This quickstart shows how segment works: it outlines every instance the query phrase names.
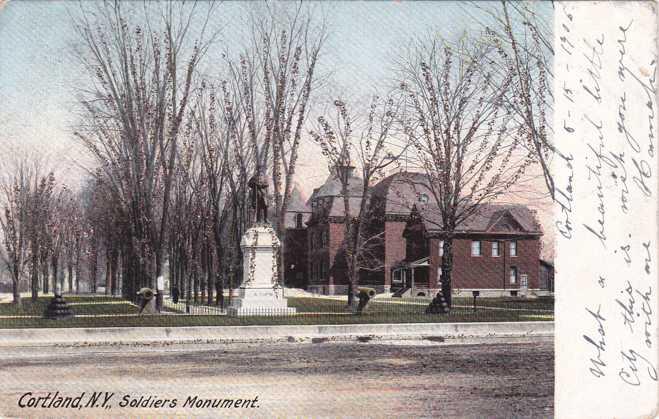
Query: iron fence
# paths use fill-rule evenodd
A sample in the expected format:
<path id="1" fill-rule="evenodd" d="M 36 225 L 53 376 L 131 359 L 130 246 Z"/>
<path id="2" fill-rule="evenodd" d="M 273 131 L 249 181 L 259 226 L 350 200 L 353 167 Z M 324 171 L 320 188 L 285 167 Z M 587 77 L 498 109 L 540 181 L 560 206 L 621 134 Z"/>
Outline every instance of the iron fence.
<path id="1" fill-rule="evenodd" d="M 132 299 L 127 299 L 117 296 L 86 294 L 64 294 L 64 299 L 77 318 L 140 317 L 152 314 L 167 316 L 186 316 L 249 317 L 252 324 L 271 322 L 267 318 L 277 318 L 298 319 L 301 323 L 382 322 L 403 322 L 436 321 L 442 321 L 442 315 L 427 314 L 427 309 L 432 299 L 428 297 L 398 298 L 388 294 L 378 294 L 365 298 L 355 297 L 350 305 L 346 295 L 324 295 L 308 293 L 299 290 L 279 289 L 277 296 L 283 300 L 262 306 L 242 300 L 240 289 L 226 290 L 221 299 L 215 296 L 209 301 L 208 297 L 200 294 L 174 298 L 166 292 L 160 304 L 155 304 L 156 297 L 148 303 L 152 306 L 147 308 L 144 299 L 138 296 Z M 510 321 L 553 320 L 553 298 L 524 298 L 518 297 L 496 298 L 472 298 L 454 297 L 448 318 L 452 321 Z M 0 327 L 12 319 L 29 318 L 37 319 L 43 317 L 52 296 L 41 296 L 34 302 L 27 296 L 19 307 L 7 301 L 0 303 Z M 251 309 L 242 311 L 229 309 L 246 306 Z M 273 289 L 262 289 L 267 294 Z"/>

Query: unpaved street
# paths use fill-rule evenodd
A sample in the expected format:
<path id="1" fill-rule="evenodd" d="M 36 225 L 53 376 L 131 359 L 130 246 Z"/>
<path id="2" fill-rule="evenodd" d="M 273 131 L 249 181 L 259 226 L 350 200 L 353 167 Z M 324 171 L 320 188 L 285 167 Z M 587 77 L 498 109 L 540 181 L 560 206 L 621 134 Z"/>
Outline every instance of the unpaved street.
<path id="1" fill-rule="evenodd" d="M 97 417 L 104 415 L 115 417 L 191 417 L 239 416 L 260 417 L 278 416 L 351 417 L 553 417 L 553 339 L 537 338 L 533 341 L 496 342 L 489 344 L 453 344 L 425 341 L 409 341 L 368 343 L 198 344 L 159 346 L 111 346 L 44 348 L 0 348 L 0 417 Z M 104 408 L 19 408 L 19 398 L 29 391 L 32 395 L 23 397 L 23 401 L 56 392 L 61 396 L 75 397 L 84 393 L 83 402 L 94 392 L 114 393 Z M 245 399 L 243 406 L 228 408 L 182 407 L 188 397 L 200 399 Z M 120 408 L 121 400 L 140 400 L 145 403 L 167 399 L 166 406 L 146 408 Z M 176 400 L 176 407 L 170 407 L 171 400 Z"/>

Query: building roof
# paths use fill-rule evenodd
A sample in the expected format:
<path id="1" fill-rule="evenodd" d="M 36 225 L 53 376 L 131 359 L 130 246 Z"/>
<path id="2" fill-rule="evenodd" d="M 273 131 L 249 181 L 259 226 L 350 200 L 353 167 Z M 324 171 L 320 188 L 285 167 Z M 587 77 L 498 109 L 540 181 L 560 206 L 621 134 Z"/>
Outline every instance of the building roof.
<path id="1" fill-rule="evenodd" d="M 323 216 L 332 217 L 345 217 L 345 206 L 342 191 L 343 187 L 340 179 L 337 174 L 338 170 L 348 170 L 348 196 L 350 208 L 350 215 L 354 217 L 358 216 L 362 199 L 363 185 L 362 179 L 354 175 L 354 167 L 345 167 L 345 166 L 330 174 L 324 183 L 318 188 L 316 188 L 307 202 L 308 207 L 312 207 L 314 202 L 322 207 Z"/>
<path id="2" fill-rule="evenodd" d="M 384 202 L 384 212 L 387 214 L 409 214 L 413 205 L 415 205 L 419 208 L 423 207 L 432 202 L 432 194 L 427 184 L 428 179 L 425 174 L 416 172 L 401 172 L 389 176 L 381 181 L 371 189 L 371 198 L 376 202 Z"/>
<path id="3" fill-rule="evenodd" d="M 287 209 L 288 212 L 311 212 L 311 208 L 308 204 L 303 194 L 296 183 L 292 188 Z"/>
<path id="4" fill-rule="evenodd" d="M 311 213 L 311 209 L 304 198 L 303 194 L 298 186 L 299 185 L 294 185 L 290 196 L 287 211 L 284 217 L 284 221 L 286 228 L 296 228 L 297 224 L 296 220 L 297 214 L 302 214 L 302 226 L 305 227 L 305 223 L 310 219 Z"/>
<path id="5" fill-rule="evenodd" d="M 316 188 L 307 202 L 308 205 L 315 199 L 327 197 L 333 197 L 342 196 L 342 185 L 340 180 L 336 173 L 331 173 L 323 184 L 318 188 Z M 362 197 L 362 179 L 354 175 L 354 171 L 350 168 L 350 174 L 348 180 L 348 195 L 352 197 Z"/>
<path id="6" fill-rule="evenodd" d="M 343 197 L 335 197 L 332 201 L 330 210 L 327 216 L 334 217 L 341 217 L 345 216 L 345 205 Z M 358 217 L 361 203 L 361 197 L 349 197 L 349 205 L 350 215 L 353 217 Z"/>
<path id="7" fill-rule="evenodd" d="M 428 178 L 425 173 L 413 172 L 399 172 L 384 179 L 371 189 L 371 203 L 377 212 L 384 215 L 408 215 L 416 207 L 426 230 L 434 233 L 441 232 L 442 221 L 440 212 L 428 183 Z M 502 233 L 507 232 L 519 232 L 541 234 L 541 228 L 535 216 L 534 212 L 524 205 L 514 205 L 489 203 L 481 206 L 478 211 L 457 226 L 457 231 L 472 232 Z"/>
<path id="8" fill-rule="evenodd" d="M 428 233 L 439 234 L 442 226 L 441 213 L 435 202 L 432 192 L 428 185 L 428 178 L 426 174 L 417 172 L 399 172 L 385 178 L 369 190 L 370 212 L 377 217 L 387 215 L 408 217 L 413 207 L 417 209 L 424 227 Z M 477 211 L 457 226 L 456 232 L 473 233 L 505 233 L 542 234 L 542 229 L 533 211 L 526 206 L 518 204 L 501 204 L 490 203 L 481 205 Z M 341 182 L 333 172 L 321 187 L 317 188 L 303 207 L 298 200 L 297 205 L 305 209 L 304 223 L 311 218 L 305 214 L 311 211 L 310 205 L 313 200 L 323 202 L 327 211 L 325 215 L 331 217 L 344 217 L 344 203 L 341 193 Z M 349 200 L 351 216 L 358 216 L 362 190 L 362 180 L 351 173 L 349 180 Z M 290 225 L 287 216 L 287 227 L 295 227 L 295 218 L 291 215 Z M 292 201 L 289 212 L 293 206 Z"/>
<path id="9" fill-rule="evenodd" d="M 542 234 L 542 229 L 535 216 L 534 211 L 523 205 L 501 204 L 490 203 L 481 205 L 479 209 L 456 227 L 456 232 L 481 233 L 517 233 Z M 441 216 L 438 207 L 430 205 L 419 210 L 425 228 L 429 233 L 441 232 Z"/>

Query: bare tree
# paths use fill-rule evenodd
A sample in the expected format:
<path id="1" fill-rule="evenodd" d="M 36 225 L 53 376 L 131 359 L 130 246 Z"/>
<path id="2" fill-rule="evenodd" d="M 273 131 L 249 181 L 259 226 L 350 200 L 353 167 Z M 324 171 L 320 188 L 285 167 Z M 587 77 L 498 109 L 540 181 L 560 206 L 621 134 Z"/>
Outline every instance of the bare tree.
<path id="1" fill-rule="evenodd" d="M 129 256 L 123 260 L 137 264 L 128 270 L 134 275 L 125 284 L 124 294 L 134 294 L 135 288 L 141 286 L 154 286 L 156 277 L 161 276 L 170 214 L 171 194 L 178 154 L 180 131 L 193 89 L 195 71 L 216 35 L 207 33 L 207 26 L 216 3 L 175 3 L 170 1 L 163 5 L 144 2 L 143 12 L 137 6 L 125 11 L 119 2 L 103 3 L 93 12 L 83 10 L 75 25 L 82 46 L 79 52 L 80 61 L 89 74 L 89 86 L 79 92 L 83 122 L 75 134 L 98 162 L 104 179 L 128 220 Z M 133 24 L 130 16 L 142 12 L 147 20 L 145 25 Z M 149 14 L 155 10 L 159 16 L 153 22 Z M 194 18 L 202 15 L 201 23 Z"/>
<path id="2" fill-rule="evenodd" d="M 42 260 L 47 262 L 54 249 L 53 245 L 57 240 L 57 236 L 52 234 L 51 227 L 51 211 L 55 198 L 55 174 L 51 172 L 46 176 L 39 178 L 38 173 L 39 170 L 38 163 L 34 163 L 35 171 L 35 178 L 31 189 L 29 205 L 30 223 L 28 229 L 30 256 L 30 266 L 31 298 L 33 302 L 37 300 L 39 288 L 39 274 Z M 49 278 L 46 269 L 42 284 L 43 292 L 48 292 L 49 286 L 48 287 Z"/>
<path id="3" fill-rule="evenodd" d="M 64 197 L 61 205 L 62 238 L 63 262 L 67 272 L 68 292 L 74 292 L 74 267 L 76 266 L 77 256 L 80 250 L 79 245 L 80 237 L 82 233 L 82 217 L 81 198 L 80 193 L 69 191 Z"/>
<path id="4" fill-rule="evenodd" d="M 203 83 L 191 118 L 193 137 L 197 138 L 199 143 L 202 176 L 205 180 L 207 194 L 203 203 L 209 218 L 205 234 L 206 242 L 211 236 L 214 241 L 214 249 L 206 246 L 204 262 L 206 267 L 208 291 L 208 303 L 212 303 L 212 294 L 211 283 L 216 285 L 219 305 L 224 305 L 224 279 L 214 278 L 213 268 L 218 268 L 217 275 L 238 256 L 235 250 L 240 248 L 239 242 L 246 224 L 244 206 L 248 177 L 253 168 L 254 156 L 253 142 L 247 140 L 248 133 L 247 124 L 240 109 L 235 106 L 239 99 L 238 92 L 229 89 L 229 82 L 223 81 L 219 90 L 211 84 Z M 230 216 L 233 223 L 226 223 Z M 238 234 L 231 234 L 232 227 Z M 212 253 L 216 256 L 214 264 Z"/>
<path id="5" fill-rule="evenodd" d="M 49 255 L 50 244 L 52 240 L 49 229 L 50 212 L 55 196 L 55 177 L 53 172 L 43 175 L 43 160 L 39 155 L 14 149 L 12 153 L 18 157 L 5 161 L 4 176 L 0 181 L 0 201 L 3 206 L 3 213 L 0 219 L 0 231 L 3 237 L 4 250 L 1 254 L 6 265 L 11 274 L 14 286 L 14 303 L 20 303 L 20 283 L 27 267 L 30 283 L 31 299 L 36 302 L 40 289 L 48 293 L 48 275 L 42 277 L 42 282 L 39 281 L 41 261 Z"/>
<path id="6" fill-rule="evenodd" d="M 526 147 L 533 141 L 532 134 L 523 126 L 515 126 L 511 109 L 504 103 L 515 75 L 508 69 L 498 69 L 494 63 L 498 53 L 494 47 L 465 38 L 453 45 L 431 38 L 426 41 L 421 40 L 399 61 L 400 89 L 407 99 L 409 114 L 403 120 L 404 130 L 421 166 L 428 176 L 428 186 L 440 215 L 439 227 L 444 235 L 441 290 L 429 308 L 429 312 L 446 312 L 451 307 L 451 272 L 453 265 L 452 243 L 457 229 L 461 223 L 478 211 L 482 205 L 497 199 L 518 182 L 530 164 L 535 161 L 535 153 Z"/>
<path id="7" fill-rule="evenodd" d="M 309 110 L 311 96 L 318 83 L 318 60 L 327 35 L 325 23 L 314 20 L 308 7 L 300 2 L 293 7 L 287 5 L 267 4 L 263 13 L 253 13 L 251 27 L 251 46 L 240 55 L 239 63 L 228 62 L 229 87 L 239 93 L 237 104 L 245 121 L 249 140 L 254 147 L 257 175 L 264 176 L 269 168 L 272 174 L 274 204 L 272 210 L 275 228 L 283 243 L 285 231 L 284 220 L 294 182 L 294 177 L 303 130 Z"/>
<path id="8" fill-rule="evenodd" d="M 490 20 L 480 21 L 485 33 L 484 40 L 497 48 L 498 54 L 496 61 L 501 71 L 510 74 L 511 80 L 509 88 L 503 99 L 505 105 L 511 109 L 515 124 L 524 127 L 531 140 L 528 144 L 528 149 L 534 151 L 542 172 L 547 190 L 551 197 L 555 198 L 555 187 L 550 165 L 551 158 L 556 155 L 565 158 L 555 147 L 550 135 L 551 125 L 548 121 L 552 109 L 553 97 L 551 86 L 553 75 L 552 69 L 554 50 L 551 38 L 551 23 L 539 9 L 550 5 L 526 1 L 517 2 L 501 1 L 483 5 L 477 5 L 476 9 L 483 12 Z"/>
<path id="9" fill-rule="evenodd" d="M 372 250 L 377 242 L 382 240 L 383 233 L 371 235 L 365 227 L 368 223 L 369 201 L 369 190 L 377 179 L 383 177 L 385 169 L 396 162 L 405 148 L 395 156 L 388 145 L 388 140 L 393 136 L 401 105 L 391 97 L 382 99 L 375 95 L 363 121 L 350 115 L 344 101 L 337 99 L 334 103 L 336 110 L 335 124 L 329 123 L 330 119 L 323 116 L 318 118 L 319 129 L 310 133 L 314 139 L 321 147 L 323 155 L 327 158 L 331 172 L 335 173 L 341 185 L 344 208 L 344 244 L 345 260 L 348 273 L 348 305 L 352 306 L 361 270 L 377 269 L 381 265 L 373 263 L 373 254 Z M 358 208 L 351 208 L 351 197 L 355 193 L 349 190 L 351 173 L 357 164 L 361 173 L 361 186 Z M 353 131 L 361 125 L 360 134 Z"/>
<path id="10" fill-rule="evenodd" d="M 20 285 L 24 275 L 26 266 L 29 260 L 28 245 L 28 232 L 30 220 L 30 188 L 35 176 L 27 161 L 22 160 L 8 173 L 1 186 L 3 205 L 3 210 L 0 216 L 0 228 L 2 228 L 4 252 L 2 252 L 3 260 L 11 276 L 12 284 L 13 304 L 21 305 Z"/>

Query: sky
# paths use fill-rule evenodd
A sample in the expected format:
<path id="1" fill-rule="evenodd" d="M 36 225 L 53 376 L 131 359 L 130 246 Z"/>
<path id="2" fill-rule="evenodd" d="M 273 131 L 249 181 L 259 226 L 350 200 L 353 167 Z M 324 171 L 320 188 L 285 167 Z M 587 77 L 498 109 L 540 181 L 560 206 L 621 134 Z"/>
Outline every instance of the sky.
<path id="1" fill-rule="evenodd" d="M 90 164 L 73 139 L 71 126 L 76 123 L 74 87 L 86 77 L 71 52 L 77 41 L 71 18 L 79 12 L 80 2 L 62 0 L 46 1 L 34 0 L 10 1 L 0 9 L 0 122 L 3 128 L 0 134 L 0 155 L 7 153 L 11 144 L 38 149 L 73 184 L 83 171 L 77 166 Z M 386 89 L 392 70 L 392 58 L 401 53 L 407 43 L 416 36 L 430 34 L 450 40 L 464 34 L 477 36 L 483 26 L 476 20 L 487 21 L 486 17 L 473 5 L 448 1 L 426 2 L 393 1 L 313 3 L 315 10 L 326 15 L 331 26 L 321 63 L 323 70 L 332 72 L 332 84 L 337 92 L 364 98 Z M 213 26 L 221 30 L 217 48 L 209 52 L 203 70 L 212 74 L 222 49 L 229 45 L 240 45 L 244 30 L 245 2 L 227 2 L 221 4 L 214 16 Z M 309 140 L 302 145 L 296 181 L 307 196 L 327 178 L 327 164 L 318 160 L 319 150 Z M 537 11 L 551 21 L 552 12 L 551 3 L 537 5 Z M 84 0 L 83 4 L 88 5 L 94 0 Z"/>

